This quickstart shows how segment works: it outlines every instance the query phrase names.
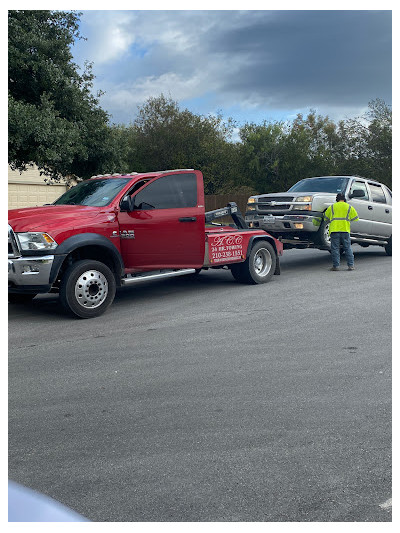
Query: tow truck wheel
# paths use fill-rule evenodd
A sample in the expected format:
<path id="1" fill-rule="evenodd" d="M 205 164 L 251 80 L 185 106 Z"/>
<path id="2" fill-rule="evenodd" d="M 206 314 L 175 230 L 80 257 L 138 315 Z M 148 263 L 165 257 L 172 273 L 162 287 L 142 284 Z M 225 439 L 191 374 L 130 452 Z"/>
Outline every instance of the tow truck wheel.
<path id="1" fill-rule="evenodd" d="M 64 308 L 70 313 L 81 318 L 90 318 L 98 316 L 105 312 L 114 299 L 116 288 L 116 284 L 114 276 L 111 270 L 104 264 L 98 261 L 92 260 L 81 260 L 72 264 L 65 272 L 60 285 L 60 301 Z"/>
<path id="2" fill-rule="evenodd" d="M 272 245 L 266 241 L 258 241 L 252 248 L 248 257 L 245 262 L 232 265 L 231 270 L 233 277 L 238 281 L 242 283 L 258 284 L 268 282 L 274 274 L 276 267 L 276 254 Z"/>

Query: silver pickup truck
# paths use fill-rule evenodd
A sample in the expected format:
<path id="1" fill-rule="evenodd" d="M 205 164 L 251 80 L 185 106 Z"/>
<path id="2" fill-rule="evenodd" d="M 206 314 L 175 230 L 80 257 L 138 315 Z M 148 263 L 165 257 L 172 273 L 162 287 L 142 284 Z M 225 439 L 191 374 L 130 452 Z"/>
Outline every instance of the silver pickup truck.
<path id="1" fill-rule="evenodd" d="M 392 255 L 392 192 L 387 186 L 375 181 L 356 176 L 324 176 L 303 179 L 295 184 L 286 192 L 256 195 L 249 198 L 246 213 L 246 221 L 249 227 L 265 229 L 269 233 L 283 242 L 285 248 L 302 248 L 313 247 L 330 250 L 330 243 L 328 225 L 323 219 L 323 215 L 328 206 L 335 202 L 337 193 L 344 193 L 347 202 L 355 208 L 359 216 L 359 220 L 351 224 L 351 241 L 365 247 L 371 245 L 383 246 L 388 255 Z"/>

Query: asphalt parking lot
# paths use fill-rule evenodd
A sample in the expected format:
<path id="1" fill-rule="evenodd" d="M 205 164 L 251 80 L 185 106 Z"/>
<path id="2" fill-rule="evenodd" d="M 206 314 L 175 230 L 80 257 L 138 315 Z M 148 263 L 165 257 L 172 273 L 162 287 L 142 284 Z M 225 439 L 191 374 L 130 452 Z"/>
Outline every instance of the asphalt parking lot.
<path id="1" fill-rule="evenodd" d="M 52 497 L 96 522 L 391 522 L 391 260 L 381 248 L 354 246 L 356 271 L 329 272 L 330 256 L 326 251 L 293 250 L 283 253 L 282 274 L 263 286 L 238 285 L 227 270 L 203 271 L 196 279 L 184 277 L 120 289 L 112 306 L 103 316 L 89 320 L 68 319 L 60 310 L 56 295 L 41 295 L 25 306 L 9 305 L 9 478 Z"/>

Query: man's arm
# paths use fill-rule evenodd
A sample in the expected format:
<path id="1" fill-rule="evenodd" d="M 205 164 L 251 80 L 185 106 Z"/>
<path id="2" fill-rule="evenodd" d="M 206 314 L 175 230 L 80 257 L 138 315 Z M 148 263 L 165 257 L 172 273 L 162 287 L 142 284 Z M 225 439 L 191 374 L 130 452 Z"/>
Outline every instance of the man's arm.
<path id="1" fill-rule="evenodd" d="M 350 222 L 353 222 L 359 220 L 358 214 L 354 207 L 351 207 L 350 214 Z"/>

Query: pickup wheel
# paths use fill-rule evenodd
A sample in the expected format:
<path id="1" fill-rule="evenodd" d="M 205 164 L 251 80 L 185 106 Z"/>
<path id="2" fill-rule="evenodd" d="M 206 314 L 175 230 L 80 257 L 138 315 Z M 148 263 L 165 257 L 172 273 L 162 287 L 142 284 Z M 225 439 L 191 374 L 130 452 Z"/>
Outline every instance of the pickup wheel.
<path id="1" fill-rule="evenodd" d="M 11 304 L 22 304 L 31 302 L 32 300 L 36 295 L 37 294 L 33 294 L 13 293 L 8 293 L 8 302 Z"/>
<path id="2" fill-rule="evenodd" d="M 330 251 L 330 245 L 329 226 L 329 222 L 323 220 L 321 223 L 320 227 L 317 232 L 315 238 L 315 244 L 316 244 L 325 248 Z"/>
<path id="3" fill-rule="evenodd" d="M 388 242 L 385 246 L 385 250 L 387 255 L 390 256 L 392 256 L 392 236 L 391 236 L 388 241 Z"/>
<path id="4" fill-rule="evenodd" d="M 114 276 L 109 267 L 102 263 L 94 260 L 79 260 L 71 265 L 65 272 L 60 285 L 60 300 L 62 305 L 69 313 L 81 318 L 90 318 L 98 316 L 105 312 L 114 299 L 116 288 L 116 284 Z"/>
<path id="5" fill-rule="evenodd" d="M 231 265 L 231 271 L 234 278 L 238 281 L 242 283 L 258 284 L 268 282 L 274 274 L 276 267 L 276 254 L 272 245 L 266 241 L 258 241 L 253 246 L 248 257 L 245 262 Z"/>

